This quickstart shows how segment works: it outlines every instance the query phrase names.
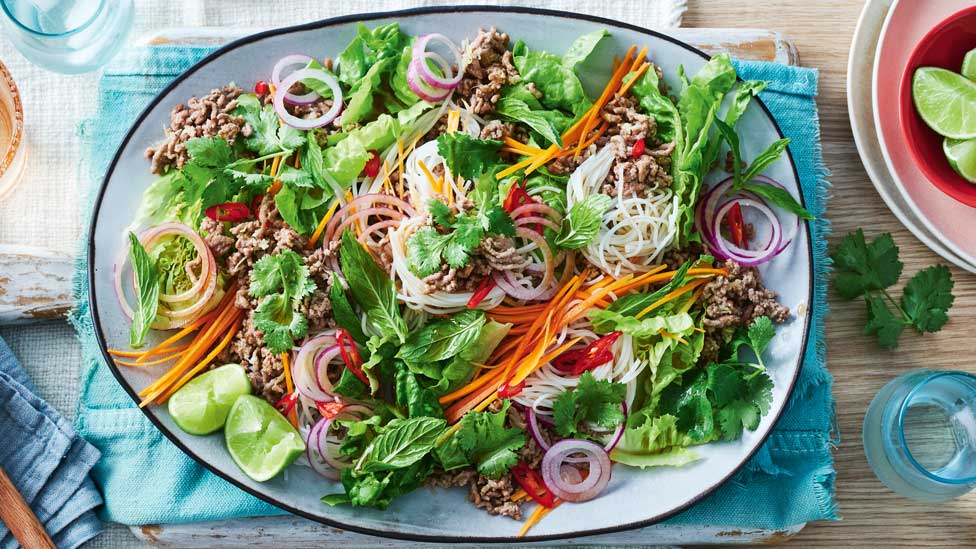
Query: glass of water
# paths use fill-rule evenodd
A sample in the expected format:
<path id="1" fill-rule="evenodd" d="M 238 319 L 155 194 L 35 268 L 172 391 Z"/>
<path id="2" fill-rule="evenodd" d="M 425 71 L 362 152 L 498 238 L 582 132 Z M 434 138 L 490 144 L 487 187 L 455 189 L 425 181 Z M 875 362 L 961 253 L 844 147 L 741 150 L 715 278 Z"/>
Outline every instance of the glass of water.
<path id="1" fill-rule="evenodd" d="M 865 416 L 863 428 L 863 440 L 866 457 L 880 480 L 895 492 L 916 500 L 928 502 L 945 501 L 959 496 L 976 487 L 976 376 L 965 372 L 953 371 L 917 370 L 902 375 L 890 382 L 875 396 Z"/>
<path id="2" fill-rule="evenodd" d="M 133 0 L 0 0 L 3 32 L 29 61 L 44 68 L 61 73 L 79 73 L 91 71 L 101 66 L 114 56 L 125 43 L 132 25 L 133 15 Z"/>

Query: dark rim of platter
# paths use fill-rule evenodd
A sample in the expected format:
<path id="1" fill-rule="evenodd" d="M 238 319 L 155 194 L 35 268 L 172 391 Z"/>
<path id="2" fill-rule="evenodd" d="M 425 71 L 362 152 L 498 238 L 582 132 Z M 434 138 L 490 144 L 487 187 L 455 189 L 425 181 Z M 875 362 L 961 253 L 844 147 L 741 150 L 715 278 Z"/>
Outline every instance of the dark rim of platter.
<path id="1" fill-rule="evenodd" d="M 89 303 L 96 336 L 103 358 L 120 384 L 135 401 L 139 402 L 140 398 L 124 378 L 107 351 L 107 345 L 100 322 L 95 294 L 95 230 L 108 183 L 123 153 L 136 130 L 172 90 L 191 75 L 236 48 L 270 37 L 303 31 L 319 29 L 349 23 L 432 14 L 446 14 L 472 12 L 514 13 L 588 21 L 611 27 L 633 31 L 675 44 L 706 59 L 711 57 L 698 49 L 670 36 L 637 26 L 600 17 L 555 10 L 509 6 L 486 6 L 473 5 L 431 7 L 336 17 L 309 23 L 266 31 L 235 40 L 217 49 L 174 80 L 157 95 L 140 114 L 120 145 L 109 166 L 95 200 L 87 250 L 89 286 Z M 425 535 L 363 527 L 320 516 L 288 505 L 270 496 L 243 484 L 199 457 L 185 445 L 147 408 L 141 409 L 152 423 L 171 441 L 186 454 L 218 476 L 260 499 L 296 515 L 334 527 L 364 534 L 403 540 L 448 543 L 504 543 L 555 540 L 613 533 L 650 526 L 672 517 L 687 509 L 710 494 L 744 466 L 760 448 L 772 431 L 772 427 L 762 436 L 751 452 L 724 477 L 681 506 L 639 521 L 607 527 L 544 535 L 482 537 L 474 536 Z M 809 339 L 813 310 L 813 254 L 811 238 L 807 238 L 811 282 L 809 292 L 802 345 L 797 356 L 797 364 L 787 392 L 787 398 L 792 395 Z M 756 97 L 758 103 L 782 139 L 784 134 L 764 103 Z M 797 182 L 799 177 L 792 155 L 787 148 L 788 158 Z M 784 404 L 773 419 L 775 424 L 785 408 Z M 801 193 L 800 202 L 805 204 Z"/>

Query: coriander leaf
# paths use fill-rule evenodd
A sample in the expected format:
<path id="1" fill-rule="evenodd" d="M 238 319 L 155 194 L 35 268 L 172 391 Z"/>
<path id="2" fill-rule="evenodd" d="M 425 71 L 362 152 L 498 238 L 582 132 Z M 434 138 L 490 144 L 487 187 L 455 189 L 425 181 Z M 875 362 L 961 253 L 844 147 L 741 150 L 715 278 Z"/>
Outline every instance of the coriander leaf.
<path id="1" fill-rule="evenodd" d="M 313 292 L 315 288 L 315 283 L 309 276 L 309 271 L 300 255 L 290 250 L 286 250 L 277 255 L 265 255 L 255 263 L 250 275 L 249 294 L 254 297 L 260 297 L 279 292 L 283 293 L 285 297 L 296 303 Z"/>
<path id="2" fill-rule="evenodd" d="M 775 335 L 775 328 L 770 318 L 766 316 L 756 318 L 748 328 L 747 333 L 750 345 L 757 355 L 764 352 Z"/>
<path id="3" fill-rule="evenodd" d="M 620 405 L 624 400 L 626 392 L 626 385 L 605 380 L 596 380 L 591 372 L 587 371 L 580 376 L 577 387 L 573 390 L 567 390 L 557 397 L 553 407 L 556 430 L 562 437 L 588 436 L 577 429 L 582 422 L 594 423 L 610 430 L 626 419 Z"/>
<path id="4" fill-rule="evenodd" d="M 304 316 L 295 310 L 287 297 L 281 294 L 274 294 L 263 298 L 255 310 L 254 317 L 254 324 L 263 334 L 264 341 L 269 350 L 275 353 L 281 353 L 291 350 L 294 345 L 294 340 L 304 337 L 307 332 L 307 322 Z"/>
<path id="5" fill-rule="evenodd" d="M 513 220 L 508 212 L 501 206 L 496 205 L 486 210 L 479 210 L 479 215 L 484 215 L 485 219 L 485 230 L 489 233 L 497 235 L 512 237 L 516 236 L 516 229 Z"/>
<path id="6" fill-rule="evenodd" d="M 337 274 L 332 273 L 332 284 L 329 294 L 333 315 L 337 325 L 347 331 L 358 344 L 365 344 L 368 339 L 363 331 L 359 316 L 354 311 L 347 297 Z"/>
<path id="7" fill-rule="evenodd" d="M 279 118 L 271 105 L 262 106 L 256 96 L 249 94 L 238 97 L 238 105 L 233 112 L 236 116 L 241 116 L 252 129 L 251 135 L 244 140 L 246 147 L 261 156 L 280 152 L 282 148 L 278 138 Z"/>
<path id="8" fill-rule="evenodd" d="M 738 439 L 741 435 L 743 429 L 755 430 L 763 416 L 768 412 L 772 402 L 772 382 L 765 370 L 748 373 L 745 369 L 725 364 L 712 364 L 707 368 L 708 388 L 714 398 L 713 403 L 717 409 L 717 416 L 722 439 L 727 441 Z"/>
<path id="9" fill-rule="evenodd" d="M 898 340 L 905 326 L 905 322 L 900 318 L 894 315 L 888 307 L 883 297 L 875 293 L 865 294 L 865 302 L 867 306 L 868 320 L 863 331 L 864 335 L 877 334 L 878 344 L 883 348 L 893 349 L 898 347 Z"/>
<path id="10" fill-rule="evenodd" d="M 808 211 L 787 191 L 776 186 L 753 183 L 749 183 L 742 186 L 742 190 L 751 191 L 775 206 L 779 207 L 796 215 L 801 219 L 810 220 L 816 218 Z"/>
<path id="11" fill-rule="evenodd" d="M 420 277 L 427 277 L 437 272 L 441 267 L 443 252 L 448 240 L 448 236 L 440 234 L 434 227 L 426 226 L 417 230 L 409 239 L 407 243 L 407 260 L 412 270 Z"/>
<path id="12" fill-rule="evenodd" d="M 158 311 L 160 285 L 158 268 L 134 233 L 130 232 L 128 234 L 130 244 L 129 255 L 135 277 L 135 284 L 137 295 L 137 305 L 134 312 L 130 332 L 130 346 L 135 349 L 142 346 Z"/>
<path id="13" fill-rule="evenodd" d="M 340 264 L 352 295 L 363 310 L 368 320 L 383 334 L 396 337 L 401 342 L 405 340 L 407 335 L 407 326 L 400 313 L 393 282 L 351 233 L 347 230 L 342 234 L 340 249 Z"/>
<path id="14" fill-rule="evenodd" d="M 936 265 L 924 269 L 915 274 L 904 287 L 901 305 L 916 330 L 920 332 L 938 332 L 948 320 L 947 311 L 953 305 L 954 297 L 951 292 L 954 285 L 949 269 L 943 265 Z"/>
<path id="15" fill-rule="evenodd" d="M 576 249 L 584 247 L 598 235 L 602 222 L 603 215 L 612 203 L 612 198 L 603 194 L 592 194 L 571 207 L 567 216 L 563 219 L 560 231 L 554 242 L 558 246 L 564 249 Z"/>
<path id="16" fill-rule="evenodd" d="M 441 201 L 434 199 L 428 200 L 428 210 L 434 222 L 446 230 L 451 228 L 453 225 L 455 216 L 449 207 Z"/>
<path id="17" fill-rule="evenodd" d="M 505 428 L 505 420 L 510 402 L 504 399 L 501 409 L 495 413 L 470 411 L 462 417 L 459 428 L 455 436 L 459 447 L 465 454 L 470 464 L 476 465 L 479 472 L 490 478 L 498 479 L 517 463 L 518 457 L 516 451 L 526 444 L 525 432 L 517 428 Z"/>
<path id="18" fill-rule="evenodd" d="M 270 175 L 258 172 L 250 172 L 228 167 L 223 171 L 228 175 L 242 182 L 249 187 L 254 187 L 262 189 L 266 188 L 272 184 L 274 180 Z"/>
<path id="19" fill-rule="evenodd" d="M 494 140 L 480 140 L 460 131 L 452 134 L 445 133 L 438 137 L 437 142 L 438 153 L 445 161 L 451 173 L 455 176 L 459 175 L 466 179 L 475 179 L 492 166 L 499 163 L 498 151 L 504 143 Z"/>
<path id="20" fill-rule="evenodd" d="M 334 494 L 327 496 L 329 502 L 337 504 L 348 502 L 354 506 L 366 506 L 384 509 L 397 497 L 412 491 L 419 487 L 431 473 L 433 468 L 433 461 L 428 459 L 422 459 L 405 468 L 392 470 L 363 473 L 357 472 L 352 468 L 344 469 L 342 473 L 342 481 L 346 494 Z"/>
<path id="21" fill-rule="evenodd" d="M 408 363 L 430 363 L 451 358 L 463 351 L 477 339 L 486 319 L 484 311 L 474 309 L 466 309 L 457 313 L 450 318 L 433 322 L 419 330 L 413 331 L 401 347 L 397 356 Z"/>
<path id="22" fill-rule="evenodd" d="M 295 187 L 310 187 L 314 186 L 313 178 L 307 171 L 295 168 L 289 165 L 282 163 L 275 177 L 283 184 Z"/>
<path id="23" fill-rule="evenodd" d="M 188 140 L 185 144 L 186 151 L 190 156 L 193 163 L 199 166 L 209 168 L 223 168 L 235 160 L 233 152 L 227 141 L 219 137 L 201 137 Z"/>
<path id="24" fill-rule="evenodd" d="M 831 256 L 835 264 L 834 286 L 840 296 L 846 299 L 852 299 L 867 292 L 884 289 L 894 284 L 901 275 L 903 265 L 898 258 L 899 251 L 889 233 L 884 233 L 875 238 L 870 245 L 866 244 L 863 231 L 859 230 L 847 234 Z"/>
<path id="25" fill-rule="evenodd" d="M 356 466 L 358 471 L 367 472 L 386 471 L 406 468 L 421 460 L 433 449 L 436 442 L 445 429 L 446 420 L 430 417 L 416 417 L 408 419 L 395 419 L 389 423 L 366 450 L 360 466 Z"/>

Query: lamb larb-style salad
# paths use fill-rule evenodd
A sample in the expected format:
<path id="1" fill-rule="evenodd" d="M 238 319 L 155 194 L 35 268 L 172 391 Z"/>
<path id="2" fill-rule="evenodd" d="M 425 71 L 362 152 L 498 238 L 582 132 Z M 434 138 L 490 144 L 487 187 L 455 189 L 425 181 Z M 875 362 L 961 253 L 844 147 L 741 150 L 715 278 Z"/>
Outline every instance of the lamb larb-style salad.
<path id="1" fill-rule="evenodd" d="M 590 94 L 578 77 L 587 70 L 605 75 L 611 62 L 592 57 L 606 30 L 581 36 L 561 55 L 534 49 L 492 27 L 459 44 L 440 34 L 409 36 L 394 23 L 360 31 L 334 59 L 292 54 L 278 61 L 264 82 L 224 85 L 174 108 L 163 141 L 146 152 L 157 179 L 146 192 L 114 274 L 122 308 L 131 319 L 131 350 L 110 350 L 121 366 L 162 368 L 158 379 L 141 392 L 141 406 L 167 404 L 174 421 L 189 434 L 204 435 L 223 429 L 229 453 L 246 474 L 263 482 L 288 467 L 308 466 L 324 477 L 323 503 L 386 508 L 396 497 L 425 485 L 465 487 L 477 507 L 521 521 L 526 504 L 535 504 L 522 533 L 560 503 L 597 498 L 609 482 L 612 466 L 682 466 L 701 458 L 694 446 L 736 439 L 757 426 L 772 404 L 772 384 L 761 355 L 790 313 L 765 286 L 756 268 L 789 247 L 807 213 L 783 186 L 761 174 L 789 144 L 780 139 L 750 161 L 741 158 L 736 123 L 764 82 L 739 82 L 727 55 L 716 55 L 692 78 L 682 73 L 670 89 L 643 47 L 616 53 L 605 87 Z M 143 351 L 149 332 L 164 332 L 155 346 Z"/>

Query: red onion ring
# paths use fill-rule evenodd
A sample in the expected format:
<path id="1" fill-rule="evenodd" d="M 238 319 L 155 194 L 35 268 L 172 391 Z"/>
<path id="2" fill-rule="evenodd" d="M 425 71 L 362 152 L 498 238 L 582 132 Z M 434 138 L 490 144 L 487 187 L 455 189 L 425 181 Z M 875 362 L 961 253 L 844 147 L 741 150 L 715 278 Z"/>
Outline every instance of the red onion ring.
<path id="1" fill-rule="evenodd" d="M 532 230 L 519 226 L 516 230 L 516 236 L 529 240 L 537 246 L 543 255 L 543 261 L 546 270 L 540 283 L 535 288 L 526 288 L 518 284 L 513 275 L 510 271 L 494 271 L 493 278 L 501 289 L 513 298 L 523 300 L 532 300 L 537 299 L 547 291 L 555 282 L 554 271 L 555 267 L 551 250 L 543 236 Z"/>
<path id="2" fill-rule="evenodd" d="M 321 81 L 331 88 L 333 96 L 333 105 L 327 112 L 318 117 L 311 119 L 305 119 L 294 116 L 285 109 L 284 102 L 285 93 L 275 93 L 273 100 L 274 109 L 284 123 L 299 130 L 308 130 L 324 126 L 333 121 L 340 113 L 343 105 L 342 92 L 337 81 L 330 75 L 321 70 L 306 68 L 293 72 L 281 82 L 278 89 L 287 91 L 297 82 L 307 79 L 313 79 Z"/>
<path id="3" fill-rule="evenodd" d="M 313 60 L 310 56 L 299 54 L 293 54 L 281 58 L 276 64 L 273 69 L 271 79 L 273 84 L 278 91 L 282 92 L 284 101 L 294 105 L 310 105 L 317 101 L 321 96 L 317 93 L 313 91 L 302 95 L 296 95 L 288 91 L 291 87 L 282 89 L 281 84 L 281 74 L 284 69 L 291 66 L 300 65 L 305 69 Z"/>
<path id="4" fill-rule="evenodd" d="M 557 232 L 561 229 L 561 225 L 558 223 L 548 218 L 539 216 L 525 216 L 514 220 L 515 227 L 519 227 L 533 225 L 543 225 Z"/>
<path id="5" fill-rule="evenodd" d="M 579 484 L 584 480 L 580 471 L 574 466 L 564 463 L 560 468 L 560 479 L 564 482 L 575 485 L 575 484 Z"/>
<path id="6" fill-rule="evenodd" d="M 333 239 L 338 234 L 337 227 L 350 212 L 355 212 L 361 209 L 374 207 L 374 204 L 385 204 L 399 210 L 397 213 L 400 217 L 417 215 L 416 210 L 407 202 L 397 197 L 383 193 L 371 193 L 356 197 L 337 211 L 329 221 L 324 232 L 323 239 L 323 245 L 327 247 Z"/>
<path id="7" fill-rule="evenodd" d="M 534 213 L 542 214 L 551 218 L 557 223 L 561 223 L 562 217 L 557 210 L 546 204 L 535 202 L 531 202 L 522 205 L 514 209 L 509 215 L 514 219 L 519 219 L 523 214 Z"/>
<path id="8" fill-rule="evenodd" d="M 447 98 L 453 93 L 453 90 L 449 90 L 442 93 L 438 93 L 430 87 L 427 83 L 423 81 L 419 75 L 419 67 L 420 63 L 416 60 L 412 60 L 408 67 L 407 83 L 411 90 L 420 98 L 431 103 L 435 103 Z"/>
<path id="9" fill-rule="evenodd" d="M 416 70 L 425 83 L 432 87 L 444 90 L 453 90 L 460 82 L 463 76 L 463 58 L 460 51 L 451 40 L 442 34 L 435 33 L 418 36 L 412 50 L 412 63 L 417 62 Z M 452 75 L 453 70 L 449 62 L 443 57 L 438 54 L 425 51 L 429 42 L 440 42 L 445 46 L 454 58 L 458 69 L 456 74 Z M 422 60 L 430 59 L 440 66 L 446 77 L 437 76 Z"/>
<path id="10" fill-rule="evenodd" d="M 621 406 L 625 419 L 617 427 L 604 447 L 604 450 L 608 453 L 614 449 L 621 439 L 624 431 L 628 411 L 626 402 L 622 402 Z"/>
<path id="11" fill-rule="evenodd" d="M 529 429 L 528 428 L 530 434 L 538 446 L 544 451 L 549 450 L 551 446 L 542 435 L 541 430 L 539 426 L 537 414 L 532 407 L 526 407 L 526 417 Z"/>
<path id="12" fill-rule="evenodd" d="M 323 431 L 328 430 L 332 422 L 332 418 L 322 418 L 312 427 L 306 440 L 306 457 L 311 468 L 320 475 L 328 479 L 335 481 L 339 480 L 340 474 L 338 469 L 331 466 L 322 451 Z"/>
<path id="13" fill-rule="evenodd" d="M 770 221 L 772 232 L 771 237 L 764 250 L 758 252 L 754 252 L 740 248 L 722 238 L 716 238 L 716 244 L 725 255 L 743 266 L 755 266 L 763 263 L 775 256 L 781 242 L 782 228 L 774 212 L 762 202 L 745 198 L 736 198 L 725 203 L 719 210 L 713 223 L 713 231 L 718 235 L 721 222 L 736 203 L 742 207 L 750 207 L 762 213 Z"/>
<path id="14" fill-rule="evenodd" d="M 322 419 L 327 422 L 326 426 L 322 429 L 320 437 L 315 441 L 317 452 L 322 456 L 326 463 L 336 471 L 347 468 L 352 467 L 354 463 L 347 461 L 343 461 L 341 457 L 333 454 L 330 450 L 330 446 L 337 449 L 341 444 L 342 440 L 337 438 L 333 441 L 329 441 L 329 437 L 332 432 L 331 426 L 334 421 L 338 419 L 343 420 L 354 420 L 359 421 L 367 418 L 373 415 L 373 410 L 363 405 L 357 404 L 344 406 L 334 418 Z"/>
<path id="15" fill-rule="evenodd" d="M 328 352 L 329 348 L 334 347 L 334 356 L 340 354 L 335 336 L 329 333 L 324 333 L 310 339 L 302 345 L 294 361 L 292 369 L 292 376 L 296 390 L 305 397 L 317 402 L 329 402 L 334 400 L 331 383 L 325 375 L 324 382 L 315 365 L 315 358 L 320 355 L 320 351 Z"/>
<path id="16" fill-rule="evenodd" d="M 605 450 L 593 442 L 580 439 L 565 439 L 554 444 L 544 455 L 541 467 L 542 477 L 548 489 L 556 496 L 566 501 L 579 502 L 592 499 L 605 489 L 609 482 L 611 474 L 611 464 L 609 456 Z M 575 483 L 563 479 L 561 470 L 564 464 L 578 462 L 589 464 L 589 471 L 587 477 Z M 583 454 L 583 458 L 574 458 L 572 454 Z"/>

